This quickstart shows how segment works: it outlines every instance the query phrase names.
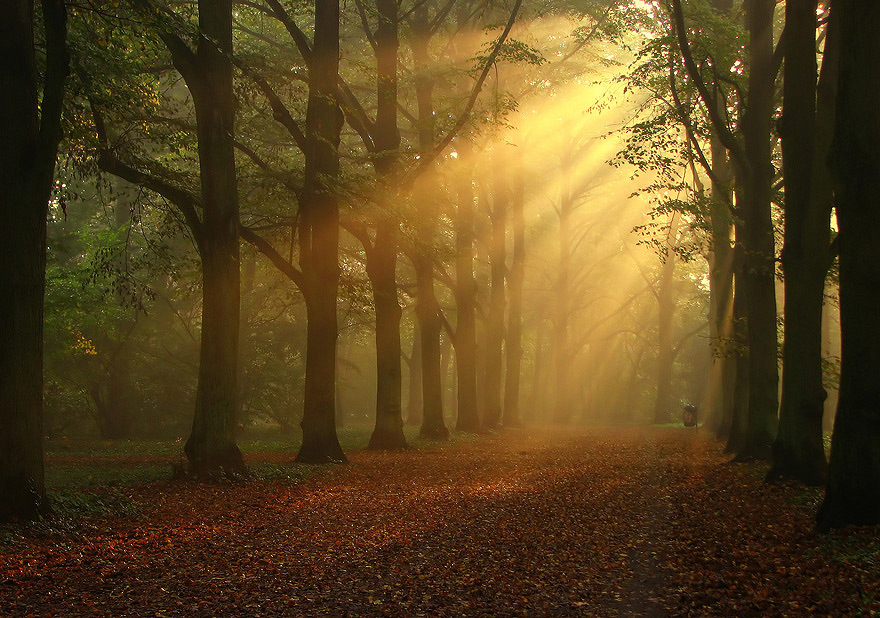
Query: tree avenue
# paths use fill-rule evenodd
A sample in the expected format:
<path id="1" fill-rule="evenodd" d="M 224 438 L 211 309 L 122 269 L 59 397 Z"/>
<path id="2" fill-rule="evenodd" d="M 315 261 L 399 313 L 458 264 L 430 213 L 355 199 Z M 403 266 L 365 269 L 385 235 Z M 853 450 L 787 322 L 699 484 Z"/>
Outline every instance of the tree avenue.
<path id="1" fill-rule="evenodd" d="M 250 474 L 239 444 L 277 437 L 298 464 L 347 463 L 348 440 L 366 426 L 365 447 L 390 451 L 421 442 L 542 425 L 688 425 L 708 429 L 735 461 L 766 465 L 766 480 L 828 486 L 816 523 L 819 530 L 880 523 L 880 439 L 877 434 L 877 247 L 880 126 L 877 109 L 880 9 L 863 0 L 651 0 L 572 0 L 556 3 L 505 0 L 207 1 L 130 0 L 105 6 L 11 0 L 0 7 L 0 173 L 5 190 L 0 198 L 0 321 L 8 338 L 0 353 L 0 520 L 31 519 L 49 511 L 43 453 L 64 438 L 180 440 L 191 481 L 232 479 Z"/>

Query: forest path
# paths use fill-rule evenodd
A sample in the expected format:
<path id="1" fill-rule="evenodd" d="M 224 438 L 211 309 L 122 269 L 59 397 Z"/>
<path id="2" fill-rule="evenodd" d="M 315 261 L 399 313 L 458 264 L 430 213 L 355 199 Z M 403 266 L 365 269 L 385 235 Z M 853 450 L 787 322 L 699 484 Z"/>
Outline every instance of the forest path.
<path id="1" fill-rule="evenodd" d="M 816 496 L 795 488 L 762 485 L 759 467 L 726 464 L 718 444 L 691 430 L 664 428 L 579 428 L 550 430 L 508 430 L 473 441 L 401 453 L 351 452 L 351 464 L 303 482 L 254 482 L 224 486 L 158 484 L 132 489 L 131 498 L 141 506 L 139 517 L 89 520 L 78 532 L 27 539 L 0 550 L 0 616 L 596 616 L 693 616 L 852 615 L 856 603 L 865 608 L 865 594 L 880 594 L 876 561 L 841 565 L 824 558 L 823 539 L 810 532 Z"/>

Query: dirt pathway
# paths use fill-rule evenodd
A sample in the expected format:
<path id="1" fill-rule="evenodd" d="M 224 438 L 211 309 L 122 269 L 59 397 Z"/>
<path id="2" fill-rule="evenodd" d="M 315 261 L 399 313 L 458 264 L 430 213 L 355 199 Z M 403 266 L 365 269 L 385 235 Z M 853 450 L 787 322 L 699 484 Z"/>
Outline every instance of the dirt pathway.
<path id="1" fill-rule="evenodd" d="M 510 431 L 468 443 L 398 454 L 352 453 L 352 464 L 301 484 L 274 482 L 222 487 L 159 484 L 134 491 L 132 497 L 143 504 L 139 518 L 90 521 L 80 534 L 32 539 L 0 550 L 0 616 L 488 616 L 845 615 L 853 608 L 835 596 L 878 591 L 876 571 L 849 567 L 845 574 L 822 557 L 821 539 L 811 534 L 811 507 L 795 489 L 763 487 L 755 469 L 725 464 L 716 444 L 684 430 L 586 429 L 574 431 Z M 827 578 L 839 578 L 829 595 Z"/>

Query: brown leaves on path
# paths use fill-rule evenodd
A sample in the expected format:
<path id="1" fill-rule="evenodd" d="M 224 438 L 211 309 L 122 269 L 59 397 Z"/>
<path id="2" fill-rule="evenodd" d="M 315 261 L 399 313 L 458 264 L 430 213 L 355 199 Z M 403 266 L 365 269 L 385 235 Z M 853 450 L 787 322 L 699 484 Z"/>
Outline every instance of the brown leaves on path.
<path id="1" fill-rule="evenodd" d="M 825 537 L 812 533 L 812 516 L 819 493 L 792 487 L 763 485 L 761 468 L 726 464 L 718 445 L 693 431 L 649 428 L 592 428 L 586 429 L 509 431 L 469 443 L 392 454 L 352 453 L 352 464 L 302 482 L 253 482 L 221 486 L 161 483 L 131 489 L 131 499 L 141 506 L 139 517 L 92 519 L 77 533 L 36 536 L 0 548 L 0 616 L 748 616 L 855 615 L 880 610 L 877 530 L 850 531 Z"/>

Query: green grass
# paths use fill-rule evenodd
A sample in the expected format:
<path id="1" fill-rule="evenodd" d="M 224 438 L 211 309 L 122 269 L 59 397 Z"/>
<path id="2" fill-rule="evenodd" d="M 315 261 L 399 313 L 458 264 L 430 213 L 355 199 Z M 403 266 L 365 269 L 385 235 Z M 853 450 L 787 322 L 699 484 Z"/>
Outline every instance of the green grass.
<path id="1" fill-rule="evenodd" d="M 11 538 L 28 531 L 35 534 L 51 534 L 75 531 L 85 518 L 95 516 L 138 517 L 138 507 L 125 495 L 125 487 L 171 480 L 174 466 L 186 466 L 182 439 L 156 440 L 101 440 L 81 438 L 48 440 L 46 446 L 46 483 L 52 508 L 52 516 L 24 526 L 0 528 L 0 545 L 8 545 Z M 286 482 L 300 482 L 316 476 L 335 473 L 340 466 L 313 466 L 293 463 L 293 459 L 301 444 L 300 434 L 286 436 L 271 430 L 251 430 L 240 437 L 238 443 L 245 456 L 259 454 L 290 454 L 280 462 L 250 461 L 249 468 L 253 482 L 281 481 Z M 453 432 L 448 441 L 425 440 L 418 437 L 419 428 L 407 426 L 403 429 L 408 443 L 415 451 L 480 440 L 480 435 Z M 361 425 L 338 429 L 339 441 L 344 451 L 351 453 L 366 448 L 373 426 Z"/>

